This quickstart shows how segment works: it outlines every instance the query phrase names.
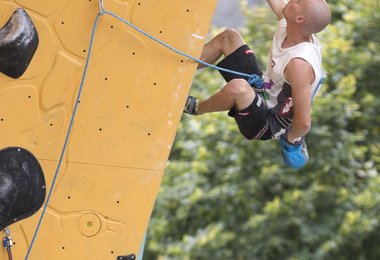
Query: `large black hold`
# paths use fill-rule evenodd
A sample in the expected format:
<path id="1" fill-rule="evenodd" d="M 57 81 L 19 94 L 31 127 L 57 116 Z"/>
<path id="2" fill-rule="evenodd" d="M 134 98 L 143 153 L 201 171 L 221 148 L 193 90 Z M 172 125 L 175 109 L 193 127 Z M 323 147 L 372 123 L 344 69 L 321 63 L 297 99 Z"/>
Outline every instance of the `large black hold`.
<path id="1" fill-rule="evenodd" d="M 31 152 L 19 147 L 9 147 L 4 149 L 0 150 L 0 231 L 9 225 L 15 222 L 28 217 L 32 215 L 41 208 L 45 199 L 46 193 L 45 178 L 41 167 L 38 161 Z"/>
<path id="2" fill-rule="evenodd" d="M 26 70 L 38 46 L 39 40 L 37 31 L 30 17 L 23 8 L 17 8 L 5 25 L 0 30 L 0 71 L 6 75 L 13 78 L 19 78 Z"/>

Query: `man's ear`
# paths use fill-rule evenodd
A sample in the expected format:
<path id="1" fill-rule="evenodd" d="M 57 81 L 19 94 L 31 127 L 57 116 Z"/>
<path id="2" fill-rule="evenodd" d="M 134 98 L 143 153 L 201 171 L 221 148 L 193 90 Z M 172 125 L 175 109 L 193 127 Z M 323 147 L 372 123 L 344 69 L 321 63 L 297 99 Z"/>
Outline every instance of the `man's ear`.
<path id="1" fill-rule="evenodd" d="M 300 24 L 305 22 L 306 21 L 306 17 L 304 15 L 300 15 L 296 17 L 296 23 Z"/>

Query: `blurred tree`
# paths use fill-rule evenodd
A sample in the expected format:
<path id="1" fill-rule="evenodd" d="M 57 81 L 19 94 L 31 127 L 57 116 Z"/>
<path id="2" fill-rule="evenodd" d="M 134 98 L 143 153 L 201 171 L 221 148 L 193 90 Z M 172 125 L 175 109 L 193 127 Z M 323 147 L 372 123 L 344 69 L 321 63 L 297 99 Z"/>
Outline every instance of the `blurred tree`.
<path id="1" fill-rule="evenodd" d="M 313 128 L 307 138 L 311 160 L 304 169 L 297 171 L 287 168 L 283 163 L 277 141 L 246 141 L 240 134 L 233 120 L 224 113 L 218 113 L 195 117 L 184 115 L 173 147 L 157 202 L 151 219 L 144 259 L 224 259 L 232 257 L 238 259 L 380 259 L 380 184 L 378 173 L 380 162 L 380 103 L 377 79 L 380 69 L 379 35 L 380 13 L 380 0 L 364 0 L 359 2 L 350 0 L 328 1 L 333 11 L 333 23 L 318 37 L 323 44 L 324 67 L 329 77 L 313 105 Z M 264 69 L 276 20 L 267 5 L 260 8 L 244 9 L 248 20 L 247 27 L 242 32 L 246 41 L 253 47 Z M 225 83 L 216 71 L 207 69 L 196 74 L 191 92 L 197 97 L 207 97 Z"/>

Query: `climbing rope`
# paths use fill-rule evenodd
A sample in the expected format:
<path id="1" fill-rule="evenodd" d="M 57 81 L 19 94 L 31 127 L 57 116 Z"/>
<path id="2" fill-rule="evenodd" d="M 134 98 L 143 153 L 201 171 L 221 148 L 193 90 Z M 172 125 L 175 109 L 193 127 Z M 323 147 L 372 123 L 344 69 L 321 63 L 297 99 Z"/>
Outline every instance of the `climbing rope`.
<path id="1" fill-rule="evenodd" d="M 25 258 L 27 260 L 29 256 L 34 244 L 39 230 L 43 219 L 47 209 L 48 204 L 50 200 L 58 175 L 63 159 L 67 146 L 76 114 L 77 109 L 80 99 L 84 83 L 87 73 L 88 66 L 92 50 L 94 37 L 95 35 L 95 30 L 97 26 L 101 14 L 99 13 L 96 17 L 93 28 L 90 41 L 88 54 L 86 60 L 85 66 L 82 78 L 78 92 L 77 97 L 68 129 L 65 139 L 61 154 L 59 160 L 52 182 L 46 201 L 44 206 L 38 223 L 33 237 Z"/>
<path id="2" fill-rule="evenodd" d="M 68 128 L 63 146 L 58 163 L 52 182 L 51 186 L 46 199 L 44 206 L 35 231 L 31 242 L 24 260 L 27 260 L 35 243 L 40 228 L 47 209 L 48 204 L 49 204 L 54 187 L 59 174 L 59 172 L 67 146 L 72 129 L 76 114 L 78 105 L 80 100 L 83 88 L 84 83 L 87 75 L 87 71 L 92 51 L 95 34 L 96 29 L 99 21 L 100 16 L 106 14 L 111 16 L 117 19 L 131 27 L 147 37 L 155 41 L 176 53 L 209 67 L 248 78 L 248 83 L 255 85 L 258 89 L 262 88 L 263 83 L 261 79 L 258 75 L 252 74 L 248 74 L 222 68 L 208 63 L 187 54 L 173 47 L 153 36 L 147 33 L 136 26 L 127 21 L 123 19 L 117 15 L 104 9 L 103 2 L 99 0 L 100 10 L 96 17 L 93 27 L 92 31 L 89 45 L 89 49 L 86 60 L 84 70 L 82 77 L 73 111 Z"/>
<path id="3" fill-rule="evenodd" d="M 131 27 L 147 37 L 155 41 L 176 53 L 181 55 L 187 58 L 209 67 L 212 68 L 222 71 L 234 74 L 248 78 L 248 82 L 252 85 L 253 84 L 256 88 L 261 89 L 263 84 L 261 77 L 255 74 L 248 74 L 223 68 L 208 63 L 196 58 L 181 51 L 175 48 L 164 42 L 153 36 L 142 30 L 136 26 L 113 13 L 103 9 L 103 13 L 111 16 L 117 19 Z"/>

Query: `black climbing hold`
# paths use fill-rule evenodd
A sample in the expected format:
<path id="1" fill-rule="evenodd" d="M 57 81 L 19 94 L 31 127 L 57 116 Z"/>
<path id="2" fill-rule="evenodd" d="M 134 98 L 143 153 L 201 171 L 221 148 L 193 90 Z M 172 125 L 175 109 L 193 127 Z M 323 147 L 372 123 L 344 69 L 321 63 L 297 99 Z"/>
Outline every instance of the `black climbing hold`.
<path id="1" fill-rule="evenodd" d="M 37 48 L 39 41 L 38 33 L 31 19 L 24 9 L 18 7 L 8 21 L 0 30 L 0 71 L 6 75 L 13 78 L 19 78 L 26 70 Z"/>
<path id="2" fill-rule="evenodd" d="M 115 259 L 120 260 L 136 260 L 136 255 L 134 254 L 129 254 L 131 255 L 123 256 L 119 256 Z"/>
<path id="3" fill-rule="evenodd" d="M 31 152 L 19 147 L 9 147 L 4 149 L 0 150 L 0 231 L 9 225 L 15 222 L 33 215 L 43 204 L 46 194 L 46 190 L 44 174 L 38 161 Z"/>

